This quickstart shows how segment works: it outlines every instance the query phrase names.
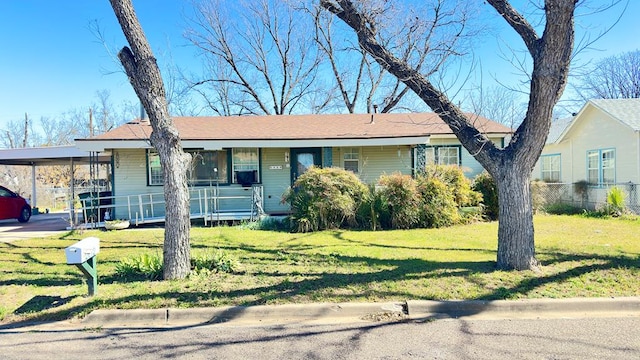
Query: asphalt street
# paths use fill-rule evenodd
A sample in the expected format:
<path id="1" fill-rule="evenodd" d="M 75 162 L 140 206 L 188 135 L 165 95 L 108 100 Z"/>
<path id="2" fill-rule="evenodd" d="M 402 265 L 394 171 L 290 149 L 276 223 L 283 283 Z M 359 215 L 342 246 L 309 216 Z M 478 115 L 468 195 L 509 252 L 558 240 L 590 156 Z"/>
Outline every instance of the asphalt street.
<path id="1" fill-rule="evenodd" d="M 365 322 L 325 325 L 293 324 L 270 326 L 241 326 L 222 324 L 175 327 L 139 328 L 129 327 L 106 329 L 101 328 L 47 327 L 29 331 L 5 329 L 0 331 L 0 353 L 3 359 L 157 359 L 166 358 L 189 359 L 598 359 L 640 359 L 640 316 L 615 318 L 492 319 L 447 319 L 420 321 L 382 322 Z"/>

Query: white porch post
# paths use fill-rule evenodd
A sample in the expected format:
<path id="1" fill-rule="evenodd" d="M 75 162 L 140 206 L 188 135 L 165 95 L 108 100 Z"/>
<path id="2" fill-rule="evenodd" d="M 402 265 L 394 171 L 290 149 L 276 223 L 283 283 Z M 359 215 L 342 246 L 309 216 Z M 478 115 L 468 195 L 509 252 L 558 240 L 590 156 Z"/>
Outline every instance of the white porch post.
<path id="1" fill-rule="evenodd" d="M 71 173 L 70 188 L 69 212 L 69 217 L 70 227 L 73 228 L 75 227 L 75 190 L 74 167 L 74 159 L 70 157 L 70 169 Z"/>

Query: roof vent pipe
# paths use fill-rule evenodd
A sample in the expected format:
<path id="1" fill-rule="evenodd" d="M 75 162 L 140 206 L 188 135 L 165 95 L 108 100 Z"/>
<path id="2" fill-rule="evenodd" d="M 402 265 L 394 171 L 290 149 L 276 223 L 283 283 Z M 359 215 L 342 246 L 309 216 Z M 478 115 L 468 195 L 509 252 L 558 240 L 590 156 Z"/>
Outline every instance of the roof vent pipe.
<path id="1" fill-rule="evenodd" d="M 140 103 L 140 121 L 141 123 L 145 122 L 144 123 L 148 122 L 148 118 L 146 112 L 142 103 Z"/>
<path id="2" fill-rule="evenodd" d="M 374 111 L 371 115 L 371 119 L 370 124 L 374 124 L 374 114 L 378 113 L 377 112 L 378 106 L 379 105 L 375 104 L 373 106 Z"/>

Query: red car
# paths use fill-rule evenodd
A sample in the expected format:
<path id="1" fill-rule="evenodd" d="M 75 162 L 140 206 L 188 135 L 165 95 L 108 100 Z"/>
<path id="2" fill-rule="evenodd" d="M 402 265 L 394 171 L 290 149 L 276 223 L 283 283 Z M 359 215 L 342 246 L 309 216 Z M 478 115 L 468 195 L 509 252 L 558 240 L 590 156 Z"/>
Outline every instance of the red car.
<path id="1" fill-rule="evenodd" d="M 27 200 L 3 186 L 0 186 L 0 220 L 9 219 L 17 219 L 19 222 L 24 223 L 30 219 L 32 213 L 32 209 Z"/>

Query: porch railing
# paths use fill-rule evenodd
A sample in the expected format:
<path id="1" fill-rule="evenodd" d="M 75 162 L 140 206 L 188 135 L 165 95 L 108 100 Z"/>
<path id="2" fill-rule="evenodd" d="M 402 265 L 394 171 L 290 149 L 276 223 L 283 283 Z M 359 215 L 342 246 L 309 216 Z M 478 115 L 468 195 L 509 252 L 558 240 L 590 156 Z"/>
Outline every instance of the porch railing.
<path id="1" fill-rule="evenodd" d="M 165 221 L 165 201 L 163 193 L 151 193 L 117 196 L 113 196 L 102 193 L 92 193 L 81 198 L 81 219 L 76 219 L 76 224 L 85 227 L 102 227 L 105 220 L 122 219 L 128 220 L 134 225 L 163 222 Z M 233 187 L 229 186 L 221 187 L 216 186 L 190 189 L 190 219 L 203 219 L 206 224 L 210 222 L 232 220 L 254 220 L 264 213 L 263 206 L 263 186 L 255 185 L 251 187 Z"/>

